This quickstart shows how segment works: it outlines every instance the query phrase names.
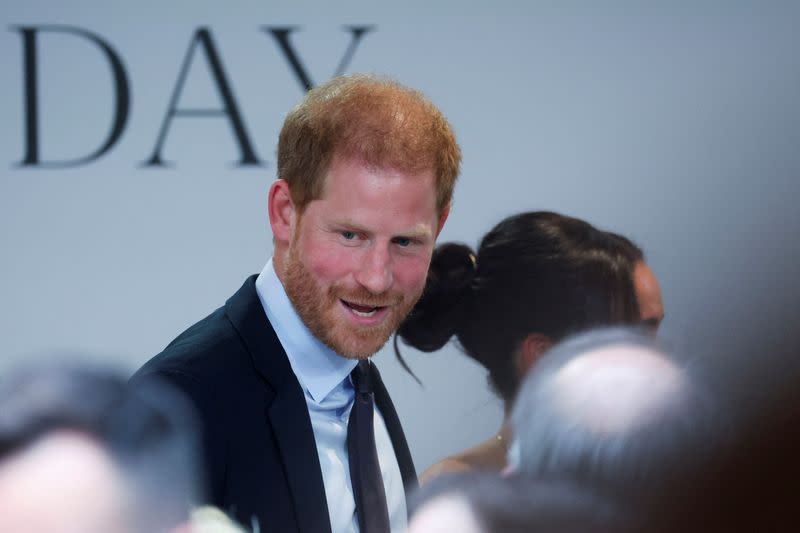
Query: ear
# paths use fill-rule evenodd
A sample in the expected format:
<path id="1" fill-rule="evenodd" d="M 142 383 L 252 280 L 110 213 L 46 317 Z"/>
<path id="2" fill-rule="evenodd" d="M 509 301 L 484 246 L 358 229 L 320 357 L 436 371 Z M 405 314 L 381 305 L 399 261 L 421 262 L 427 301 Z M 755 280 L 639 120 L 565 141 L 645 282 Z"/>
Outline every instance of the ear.
<path id="1" fill-rule="evenodd" d="M 290 242 L 294 231 L 296 220 L 296 209 L 291 197 L 288 185 L 285 180 L 278 180 L 274 182 L 270 188 L 268 199 L 268 207 L 270 224 L 274 239 L 279 243 L 286 245 Z"/>
<path id="2" fill-rule="evenodd" d="M 438 226 L 436 233 L 437 239 L 449 215 L 450 209 L 450 204 L 448 204 L 443 210 L 439 217 Z"/>
<path id="3" fill-rule="evenodd" d="M 518 363 L 518 369 L 520 376 L 524 376 L 535 362 L 541 357 L 546 350 L 552 346 L 552 341 L 545 335 L 538 333 L 531 333 L 522 341 Z"/>

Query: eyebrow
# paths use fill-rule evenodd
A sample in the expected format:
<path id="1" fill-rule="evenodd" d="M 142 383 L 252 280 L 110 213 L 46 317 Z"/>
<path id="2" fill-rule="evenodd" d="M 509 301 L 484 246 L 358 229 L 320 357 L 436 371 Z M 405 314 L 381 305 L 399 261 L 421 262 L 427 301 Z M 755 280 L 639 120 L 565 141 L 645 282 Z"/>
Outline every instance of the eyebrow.
<path id="1" fill-rule="evenodd" d="M 396 232 L 392 238 L 401 237 L 424 240 L 433 238 L 433 232 L 431 227 L 424 223 L 420 223 L 413 227 L 402 231 Z M 359 232 L 370 234 L 372 232 L 364 228 L 360 225 L 350 220 L 344 219 L 346 220 L 334 221 L 333 226 L 340 226 Z"/>

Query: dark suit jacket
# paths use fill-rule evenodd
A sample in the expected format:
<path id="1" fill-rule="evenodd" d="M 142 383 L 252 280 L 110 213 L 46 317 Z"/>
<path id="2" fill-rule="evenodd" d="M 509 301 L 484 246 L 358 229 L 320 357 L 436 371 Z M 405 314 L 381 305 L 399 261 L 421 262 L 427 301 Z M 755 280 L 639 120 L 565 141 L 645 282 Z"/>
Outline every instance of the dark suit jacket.
<path id="1" fill-rule="evenodd" d="M 169 381 L 188 395 L 198 409 L 203 428 L 204 458 L 209 502 L 227 512 L 245 526 L 250 527 L 254 518 L 259 521 L 261 531 L 316 533 L 330 532 L 329 515 L 315 441 L 304 394 L 291 368 L 286 355 L 264 312 L 255 289 L 255 276 L 251 276 L 226 304 L 184 332 L 138 371 L 132 379 L 133 383 L 155 376 Z M 375 367 L 371 364 L 376 403 L 386 423 L 407 494 L 417 483 L 413 462 L 397 414 Z"/>

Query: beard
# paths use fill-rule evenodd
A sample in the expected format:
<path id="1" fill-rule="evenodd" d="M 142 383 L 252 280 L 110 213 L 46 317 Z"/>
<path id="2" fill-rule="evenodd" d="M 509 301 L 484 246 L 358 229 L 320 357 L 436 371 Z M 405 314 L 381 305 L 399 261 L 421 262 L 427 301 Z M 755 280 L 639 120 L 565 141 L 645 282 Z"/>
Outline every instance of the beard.
<path id="1" fill-rule="evenodd" d="M 422 289 L 416 294 L 409 295 L 398 291 L 388 291 L 378 294 L 373 293 L 362 287 L 350 290 L 335 284 L 327 288 L 322 288 L 300 258 L 294 240 L 290 245 L 282 273 L 286 292 L 294 308 L 305 325 L 313 335 L 339 355 L 349 359 L 367 359 L 382 348 L 411 310 L 421 295 Z M 356 302 L 362 306 L 387 307 L 387 314 L 379 324 L 372 326 L 361 326 L 347 321 L 341 309 L 343 305 L 341 301 Z"/>

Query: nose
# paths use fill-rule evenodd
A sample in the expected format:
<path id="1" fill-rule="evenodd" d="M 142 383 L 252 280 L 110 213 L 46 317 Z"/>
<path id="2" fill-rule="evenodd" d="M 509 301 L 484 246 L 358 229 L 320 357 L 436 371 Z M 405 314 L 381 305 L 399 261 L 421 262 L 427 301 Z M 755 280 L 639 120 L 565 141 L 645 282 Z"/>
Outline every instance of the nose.
<path id="1" fill-rule="evenodd" d="M 392 262 L 389 250 L 384 246 L 374 245 L 365 256 L 356 276 L 356 281 L 361 285 L 372 293 L 377 294 L 383 293 L 391 287 L 393 283 Z"/>

